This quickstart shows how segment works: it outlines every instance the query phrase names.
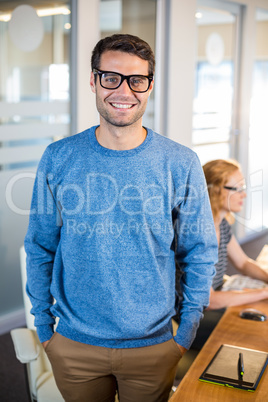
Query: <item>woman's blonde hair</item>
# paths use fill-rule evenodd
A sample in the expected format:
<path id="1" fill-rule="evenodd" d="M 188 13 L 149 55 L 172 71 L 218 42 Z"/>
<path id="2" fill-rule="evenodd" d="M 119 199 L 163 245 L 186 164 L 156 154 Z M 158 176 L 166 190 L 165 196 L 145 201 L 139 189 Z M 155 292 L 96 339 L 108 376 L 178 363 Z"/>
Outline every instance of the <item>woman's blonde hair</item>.
<path id="1" fill-rule="evenodd" d="M 223 188 L 227 183 L 230 176 L 238 170 L 240 170 L 240 166 L 238 162 L 234 160 L 228 160 L 218 159 L 209 162 L 204 165 L 203 168 L 207 184 L 208 190 L 214 221 L 217 217 L 223 205 L 224 196 L 223 193 Z M 230 224 L 234 222 L 234 218 L 232 214 L 228 213 L 226 217 Z"/>

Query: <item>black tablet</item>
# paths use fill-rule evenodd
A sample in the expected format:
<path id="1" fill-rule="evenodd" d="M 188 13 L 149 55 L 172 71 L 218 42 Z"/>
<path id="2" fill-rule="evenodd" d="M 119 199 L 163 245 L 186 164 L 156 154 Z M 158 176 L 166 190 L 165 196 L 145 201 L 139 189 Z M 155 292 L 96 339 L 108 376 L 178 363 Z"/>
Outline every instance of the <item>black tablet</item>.
<path id="1" fill-rule="evenodd" d="M 268 353 L 261 351 L 235 346 L 223 344 L 218 350 L 209 364 L 200 377 L 199 380 L 207 382 L 251 391 L 255 391 L 263 373 L 268 363 Z"/>

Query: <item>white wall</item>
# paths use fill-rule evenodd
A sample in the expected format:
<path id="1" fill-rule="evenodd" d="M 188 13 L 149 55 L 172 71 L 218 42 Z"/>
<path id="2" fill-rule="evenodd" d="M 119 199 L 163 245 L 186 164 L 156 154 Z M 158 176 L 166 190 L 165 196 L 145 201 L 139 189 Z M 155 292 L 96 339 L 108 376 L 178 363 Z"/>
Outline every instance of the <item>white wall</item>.
<path id="1" fill-rule="evenodd" d="M 194 87 L 194 81 L 196 46 L 196 24 L 195 20 L 196 4 L 196 0 L 179 1 L 175 0 L 170 0 L 169 45 L 169 52 L 168 69 L 169 79 L 168 84 L 167 117 L 168 137 L 187 146 L 191 147 L 192 143 L 192 118 Z"/>

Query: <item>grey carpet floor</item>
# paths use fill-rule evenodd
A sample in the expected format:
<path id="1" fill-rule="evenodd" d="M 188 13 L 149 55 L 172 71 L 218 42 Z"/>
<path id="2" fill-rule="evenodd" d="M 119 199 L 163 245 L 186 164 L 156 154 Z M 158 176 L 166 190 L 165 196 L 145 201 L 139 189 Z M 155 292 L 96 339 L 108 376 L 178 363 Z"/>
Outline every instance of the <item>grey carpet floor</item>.
<path id="1" fill-rule="evenodd" d="M 11 337 L 9 333 L 0 336 L 0 402 L 29 402 L 26 383 L 24 371 L 24 367 L 16 358 Z"/>

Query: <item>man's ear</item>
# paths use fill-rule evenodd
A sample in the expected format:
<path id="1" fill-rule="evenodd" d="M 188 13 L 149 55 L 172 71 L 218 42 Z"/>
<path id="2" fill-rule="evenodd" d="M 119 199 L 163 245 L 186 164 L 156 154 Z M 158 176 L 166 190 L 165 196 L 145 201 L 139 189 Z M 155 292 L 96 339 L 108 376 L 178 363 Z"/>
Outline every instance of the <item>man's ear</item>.
<path id="1" fill-rule="evenodd" d="M 154 79 L 151 83 L 148 92 L 149 90 L 149 97 L 153 89 L 154 85 Z"/>
<path id="2" fill-rule="evenodd" d="M 93 72 L 91 72 L 90 81 L 90 86 L 93 93 L 96 93 L 95 80 L 95 74 L 94 76 Z"/>

